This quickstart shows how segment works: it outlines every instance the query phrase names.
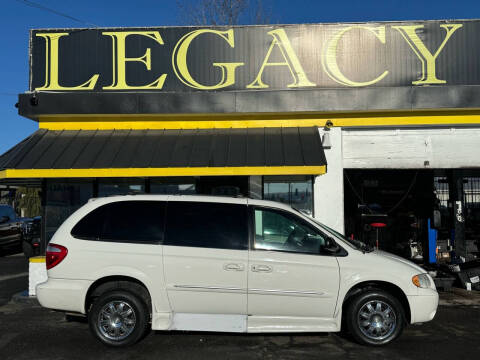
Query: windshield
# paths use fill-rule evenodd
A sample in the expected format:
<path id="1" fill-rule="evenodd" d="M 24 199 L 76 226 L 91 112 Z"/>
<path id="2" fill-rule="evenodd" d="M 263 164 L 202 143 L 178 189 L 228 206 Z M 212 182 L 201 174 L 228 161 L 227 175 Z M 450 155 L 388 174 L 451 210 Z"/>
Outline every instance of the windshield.
<path id="1" fill-rule="evenodd" d="M 342 234 L 331 228 L 321 223 L 317 220 L 310 216 L 307 217 L 314 222 L 322 228 L 333 234 L 337 237 L 343 240 L 349 244 L 354 248 L 358 250 L 366 252 L 370 252 L 374 250 L 373 249 L 372 247 L 359 240 L 353 239 L 346 237 Z M 306 216 L 307 215 L 300 210 L 291 207 L 295 210 L 304 216 Z"/>
<path id="2" fill-rule="evenodd" d="M 321 227 L 328 231 L 332 233 L 336 236 L 347 242 L 355 248 L 362 251 L 366 252 L 370 252 L 373 251 L 373 248 L 367 244 L 359 240 L 349 238 L 329 227 L 312 218 L 313 221 Z"/>

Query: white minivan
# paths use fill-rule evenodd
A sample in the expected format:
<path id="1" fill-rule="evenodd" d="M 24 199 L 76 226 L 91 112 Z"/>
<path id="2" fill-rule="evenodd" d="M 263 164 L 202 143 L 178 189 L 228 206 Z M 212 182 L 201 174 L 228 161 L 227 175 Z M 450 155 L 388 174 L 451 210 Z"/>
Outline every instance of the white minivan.
<path id="1" fill-rule="evenodd" d="M 432 279 L 425 270 L 410 262 L 390 254 L 372 249 L 360 242 L 351 240 L 288 206 L 279 203 L 252 199 L 197 196 L 126 195 L 91 200 L 67 219 L 56 232 L 47 249 L 46 257 L 48 281 L 37 286 L 37 296 L 41 305 L 48 308 L 87 315 L 91 331 L 103 343 L 114 346 L 130 345 L 141 339 L 150 330 L 179 330 L 252 333 L 339 332 L 343 325 L 357 342 L 372 345 L 387 344 L 399 336 L 406 324 L 430 321 L 436 315 L 438 296 Z"/>

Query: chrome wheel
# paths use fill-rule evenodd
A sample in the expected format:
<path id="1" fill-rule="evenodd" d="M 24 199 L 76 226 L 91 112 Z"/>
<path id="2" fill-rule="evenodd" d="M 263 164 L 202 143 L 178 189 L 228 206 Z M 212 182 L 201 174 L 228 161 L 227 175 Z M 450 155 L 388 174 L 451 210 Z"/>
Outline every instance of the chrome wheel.
<path id="1" fill-rule="evenodd" d="M 135 328 L 136 321 L 136 317 L 134 309 L 131 305 L 124 301 L 111 301 L 104 306 L 99 313 L 98 318 L 97 325 L 100 332 L 103 336 L 111 340 L 119 341 L 125 339 L 132 333 Z"/>
<path id="2" fill-rule="evenodd" d="M 372 300 L 364 304 L 360 309 L 358 313 L 357 320 L 359 328 L 364 335 L 370 339 L 375 340 L 383 340 L 387 338 L 395 331 L 397 324 L 397 320 L 395 312 L 391 306 L 384 301 L 376 300 Z"/>

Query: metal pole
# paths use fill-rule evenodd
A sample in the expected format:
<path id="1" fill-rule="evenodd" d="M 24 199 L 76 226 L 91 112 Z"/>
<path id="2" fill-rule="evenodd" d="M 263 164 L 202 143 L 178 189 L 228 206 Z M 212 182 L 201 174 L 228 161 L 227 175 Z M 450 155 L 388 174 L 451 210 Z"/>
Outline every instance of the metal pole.
<path id="1" fill-rule="evenodd" d="M 47 243 L 46 234 L 46 211 L 47 187 L 46 180 L 42 180 L 41 191 L 41 228 L 40 249 L 40 255 L 45 255 Z"/>
<path id="2" fill-rule="evenodd" d="M 463 191 L 463 174 L 461 170 L 452 170 L 451 175 L 450 188 L 450 198 L 452 202 L 453 215 L 454 241 L 454 249 L 456 257 L 465 260 L 467 255 L 465 233 L 465 218 L 464 213 L 465 211 Z"/>

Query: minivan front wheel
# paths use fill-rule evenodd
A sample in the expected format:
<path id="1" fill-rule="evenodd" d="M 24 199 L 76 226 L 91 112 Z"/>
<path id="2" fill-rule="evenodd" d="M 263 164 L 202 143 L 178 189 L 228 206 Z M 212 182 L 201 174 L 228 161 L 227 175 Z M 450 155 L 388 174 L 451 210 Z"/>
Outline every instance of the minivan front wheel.
<path id="1" fill-rule="evenodd" d="M 372 289 L 361 293 L 351 300 L 347 308 L 346 319 L 348 330 L 355 340 L 363 344 L 378 346 L 387 344 L 392 341 L 400 335 L 403 329 L 405 322 L 404 309 L 397 299 L 388 293 L 381 290 Z"/>
<path id="2" fill-rule="evenodd" d="M 94 303 L 88 316 L 90 329 L 95 337 L 105 344 L 118 347 L 131 345 L 137 342 L 144 336 L 148 329 L 148 321 L 149 315 L 146 305 L 141 299 L 129 292 L 121 290 L 116 290 L 102 294 Z"/>

